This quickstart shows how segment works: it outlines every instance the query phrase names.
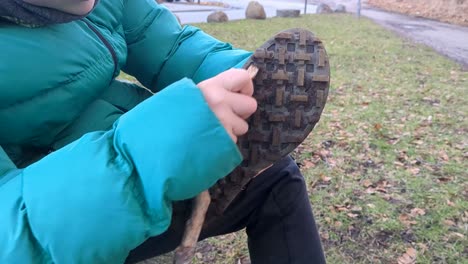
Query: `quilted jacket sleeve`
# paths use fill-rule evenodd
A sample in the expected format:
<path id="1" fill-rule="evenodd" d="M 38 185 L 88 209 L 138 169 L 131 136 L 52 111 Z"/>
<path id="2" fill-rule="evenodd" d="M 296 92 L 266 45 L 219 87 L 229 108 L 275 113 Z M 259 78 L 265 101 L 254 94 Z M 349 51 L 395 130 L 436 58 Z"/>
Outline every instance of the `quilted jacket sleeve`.
<path id="1" fill-rule="evenodd" d="M 241 157 L 236 146 L 207 105 L 201 93 L 191 80 L 182 79 L 125 114 L 116 122 L 111 130 L 91 133 L 23 169 L 17 169 L 0 147 L 0 263 L 123 263 L 129 251 L 139 245 L 148 238 L 163 233 L 171 222 L 171 201 L 189 198 L 206 189 L 240 163 Z"/>
<path id="2" fill-rule="evenodd" d="M 242 66 L 251 53 L 233 48 L 230 44 L 222 42 L 212 37 L 195 27 L 191 26 L 180 27 L 174 15 L 168 9 L 152 0 L 126 0 L 125 5 L 123 26 L 128 47 L 127 65 L 123 70 L 136 77 L 140 82 L 153 91 L 157 91 L 178 80 L 185 77 L 190 78 L 196 83 L 216 75 L 233 67 Z"/>

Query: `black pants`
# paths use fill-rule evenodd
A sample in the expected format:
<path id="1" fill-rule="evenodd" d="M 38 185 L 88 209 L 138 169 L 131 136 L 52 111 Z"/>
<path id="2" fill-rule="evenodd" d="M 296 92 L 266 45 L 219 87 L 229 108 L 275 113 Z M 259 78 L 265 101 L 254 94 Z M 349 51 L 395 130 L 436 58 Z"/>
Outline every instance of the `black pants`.
<path id="1" fill-rule="evenodd" d="M 248 245 L 252 264 L 275 264 L 290 263 L 306 264 L 325 263 L 325 259 L 321 245 L 320 239 L 310 205 L 304 180 L 296 164 L 291 158 L 287 157 L 279 161 L 273 166 L 252 180 L 246 188 L 228 208 L 223 216 L 207 230 L 203 230 L 200 239 L 230 233 L 245 228 L 248 236 Z M 191 201 L 175 203 L 171 226 L 165 233 L 149 239 L 130 253 L 126 263 L 135 263 L 173 250 L 180 244 L 186 221 L 190 215 Z"/>

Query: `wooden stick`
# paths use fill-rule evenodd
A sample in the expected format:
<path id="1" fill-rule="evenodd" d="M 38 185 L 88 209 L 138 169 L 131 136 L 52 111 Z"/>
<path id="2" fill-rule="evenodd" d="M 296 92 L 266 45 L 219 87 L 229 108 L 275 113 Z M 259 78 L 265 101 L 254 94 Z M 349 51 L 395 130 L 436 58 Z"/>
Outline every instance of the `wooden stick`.
<path id="1" fill-rule="evenodd" d="M 190 264 L 195 254 L 196 244 L 198 240 L 202 227 L 204 223 L 205 217 L 211 201 L 210 195 L 208 191 L 204 191 L 195 198 L 194 205 L 192 212 L 191 218 L 187 221 L 185 230 L 181 245 L 176 249 L 174 259 L 174 264 Z"/>
<path id="2" fill-rule="evenodd" d="M 191 218 L 187 221 L 185 230 L 181 244 L 175 251 L 175 254 L 173 264 L 190 264 L 195 254 L 196 244 L 198 241 L 200 233 L 204 223 L 207 211 L 211 202 L 209 191 L 204 191 L 196 197 L 194 202 L 194 206 L 192 210 Z M 249 74 L 252 79 L 257 75 L 259 69 L 251 64 L 247 70 Z"/>

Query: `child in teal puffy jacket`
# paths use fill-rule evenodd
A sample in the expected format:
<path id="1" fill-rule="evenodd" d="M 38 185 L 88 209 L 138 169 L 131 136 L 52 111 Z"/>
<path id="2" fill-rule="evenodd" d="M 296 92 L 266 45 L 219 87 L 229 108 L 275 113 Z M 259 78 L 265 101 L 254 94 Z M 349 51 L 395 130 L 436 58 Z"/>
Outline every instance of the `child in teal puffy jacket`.
<path id="1" fill-rule="evenodd" d="M 246 71 L 238 70 L 252 54 L 219 41 L 191 26 L 181 27 L 169 11 L 152 0 L 2 0 L 0 6 L 0 158 L 0 263 L 134 263 L 172 250 L 179 244 L 191 207 L 190 199 L 232 171 L 243 160 L 234 142 L 248 130 L 246 119 L 257 109 L 256 101 L 252 97 L 253 85 Z M 221 217 L 201 233 L 201 239 L 246 228 L 252 263 L 325 263 L 303 179 L 295 163 L 288 157 L 281 160 L 252 180 Z M 121 70 L 136 77 L 145 87 L 115 79 Z"/>

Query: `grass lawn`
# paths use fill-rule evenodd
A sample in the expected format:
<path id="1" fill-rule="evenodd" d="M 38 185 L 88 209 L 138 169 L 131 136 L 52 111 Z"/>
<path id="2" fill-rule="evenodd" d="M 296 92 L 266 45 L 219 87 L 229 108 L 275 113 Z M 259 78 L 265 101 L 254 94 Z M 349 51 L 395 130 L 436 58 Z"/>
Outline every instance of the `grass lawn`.
<path id="1" fill-rule="evenodd" d="M 468 125 L 466 117 L 468 110 L 468 74 L 457 65 L 427 48 L 406 41 L 365 19 L 357 19 L 350 15 L 311 15 L 296 19 L 270 19 L 263 21 L 246 20 L 221 24 L 203 24 L 197 25 L 219 39 L 233 43 L 237 47 L 253 50 L 278 31 L 294 27 L 304 27 L 316 33 L 323 41 L 330 57 L 332 72 L 332 81 L 328 103 L 318 126 L 294 154 L 300 164 L 307 181 L 314 210 L 329 263 L 434 263 L 468 263 Z M 202 242 L 196 263 L 244 263 L 248 255 L 244 232 L 239 232 Z"/>

